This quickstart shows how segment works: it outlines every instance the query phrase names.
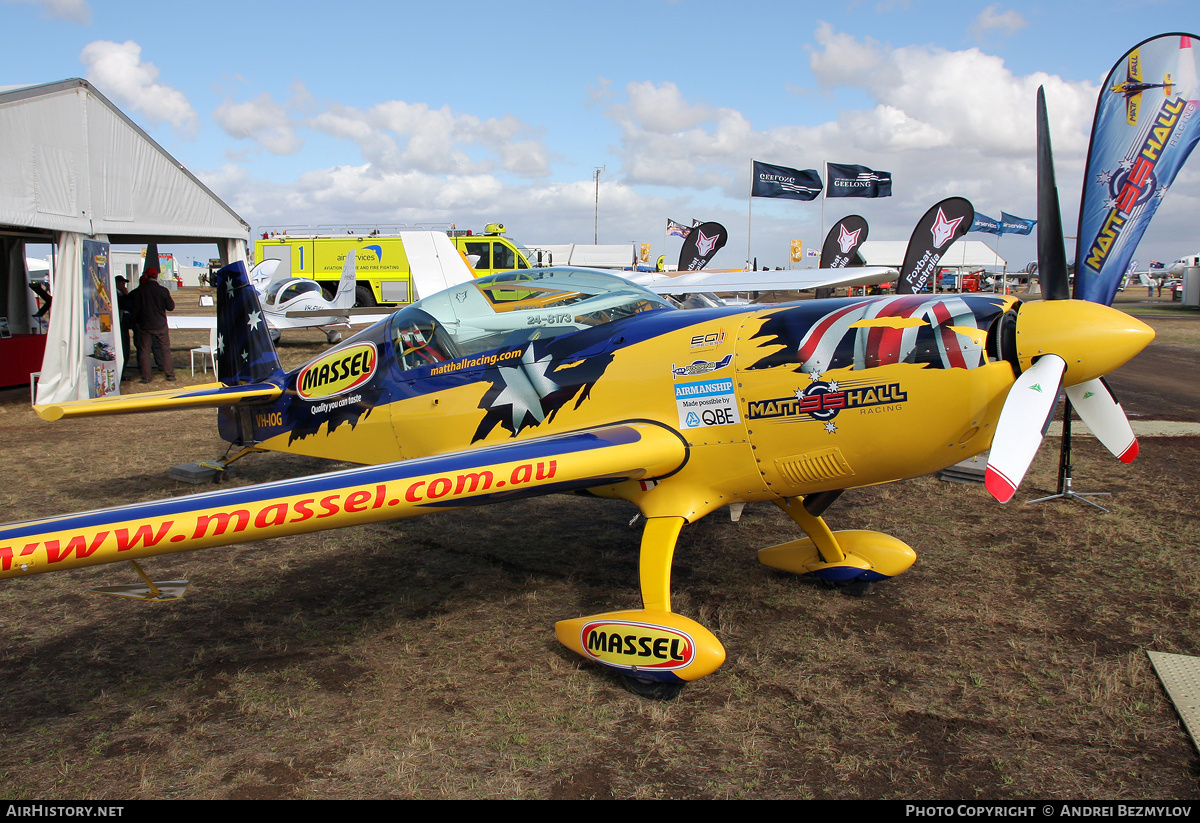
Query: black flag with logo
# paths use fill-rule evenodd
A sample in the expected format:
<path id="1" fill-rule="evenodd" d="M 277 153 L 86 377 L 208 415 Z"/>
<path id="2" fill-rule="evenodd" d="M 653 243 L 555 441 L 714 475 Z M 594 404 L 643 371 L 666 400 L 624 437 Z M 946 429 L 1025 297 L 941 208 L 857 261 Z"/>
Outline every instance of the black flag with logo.
<path id="1" fill-rule="evenodd" d="M 872 170 L 864 166 L 827 163 L 827 197 L 863 197 L 867 198 L 888 197 L 892 195 L 892 177 L 890 172 Z"/>
<path id="2" fill-rule="evenodd" d="M 753 161 L 752 197 L 769 197 L 811 201 L 821 194 L 822 182 L 818 173 L 814 170 L 800 170 Z"/>
<path id="3" fill-rule="evenodd" d="M 698 271 L 704 269 L 716 252 L 727 243 L 728 233 L 724 226 L 715 222 L 705 222 L 694 227 L 682 246 L 678 266 L 678 271 Z"/>
<path id="4" fill-rule="evenodd" d="M 832 228 L 825 239 L 821 253 L 819 267 L 823 269 L 861 266 L 863 262 L 857 255 L 857 250 L 867 238 L 868 232 L 867 220 L 857 215 L 850 215 L 837 222 Z"/>
<path id="5" fill-rule="evenodd" d="M 935 274 L 941 258 L 957 238 L 967 233 L 973 224 L 974 212 L 972 204 L 964 198 L 952 197 L 939 202 L 929 209 L 918 223 L 911 236 L 897 285 L 897 294 L 912 294 L 922 292 Z"/>

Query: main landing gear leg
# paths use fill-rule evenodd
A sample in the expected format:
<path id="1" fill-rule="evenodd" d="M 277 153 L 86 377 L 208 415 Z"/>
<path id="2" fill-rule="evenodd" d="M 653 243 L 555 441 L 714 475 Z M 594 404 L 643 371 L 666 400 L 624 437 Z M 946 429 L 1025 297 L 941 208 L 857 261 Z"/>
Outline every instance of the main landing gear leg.
<path id="1" fill-rule="evenodd" d="M 216 472 L 213 477 L 213 483 L 219 483 L 226 478 L 225 472 L 228 466 L 237 460 L 251 453 L 261 453 L 267 451 L 252 445 L 243 448 L 230 457 L 209 461 L 202 461 L 199 465 L 205 468 L 212 469 Z"/>
<path id="2" fill-rule="evenodd" d="M 715 671 L 725 661 L 725 651 L 715 636 L 697 622 L 670 611 L 670 574 L 676 542 L 686 519 L 682 517 L 652 517 L 647 520 L 642 536 L 639 567 L 643 608 L 599 614 L 556 623 L 556 635 L 559 641 L 577 653 L 617 671 L 630 691 L 649 699 L 668 700 L 677 696 L 687 682 L 699 679 Z"/>
<path id="3" fill-rule="evenodd" d="M 812 576 L 838 587 L 847 594 L 858 596 L 865 594 L 871 582 L 896 576 L 910 568 L 917 556 L 908 545 L 893 537 L 878 532 L 862 530 L 832 531 L 819 514 L 823 509 L 813 500 L 817 513 L 813 513 L 806 504 L 813 498 L 784 498 L 775 502 L 810 536 L 759 551 L 759 561 L 773 568 L 805 576 Z"/>

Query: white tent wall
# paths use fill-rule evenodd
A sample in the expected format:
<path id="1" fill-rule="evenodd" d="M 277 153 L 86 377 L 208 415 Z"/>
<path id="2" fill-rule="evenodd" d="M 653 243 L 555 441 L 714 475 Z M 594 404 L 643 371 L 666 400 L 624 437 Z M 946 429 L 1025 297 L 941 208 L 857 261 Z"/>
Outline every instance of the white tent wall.
<path id="1" fill-rule="evenodd" d="M 131 242 L 122 236 L 133 235 L 187 243 L 185 239 L 240 239 L 245 244 L 250 226 L 102 95 L 82 79 L 0 92 L 0 156 L 7 159 L 0 167 L 0 224 L 75 232 L 90 236 L 108 234 L 114 243 Z"/>
<path id="2" fill-rule="evenodd" d="M 83 286 L 81 274 L 83 263 L 83 235 L 71 232 L 63 232 L 58 235 L 57 244 L 58 252 L 52 282 L 53 305 L 51 311 L 41 375 L 37 387 L 37 400 L 39 404 L 89 398 L 88 385 L 85 379 L 85 331 L 83 321 Z"/>
<path id="3" fill-rule="evenodd" d="M 30 334 L 30 291 L 27 284 L 27 275 L 25 259 L 25 243 L 21 238 L 7 237 L 0 237 L 0 285 L 4 288 L 0 292 L 0 317 L 6 317 L 12 334 Z"/>

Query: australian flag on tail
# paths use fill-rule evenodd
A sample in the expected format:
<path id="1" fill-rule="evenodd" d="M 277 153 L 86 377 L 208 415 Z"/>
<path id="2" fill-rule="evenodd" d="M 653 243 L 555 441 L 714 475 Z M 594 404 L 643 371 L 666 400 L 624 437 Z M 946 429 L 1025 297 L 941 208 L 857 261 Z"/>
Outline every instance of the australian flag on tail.
<path id="1" fill-rule="evenodd" d="M 269 334 L 266 318 L 262 310 L 257 292 L 249 282 L 245 264 L 239 261 L 225 267 L 216 273 L 217 309 L 217 340 L 214 354 L 220 381 L 228 386 L 245 385 L 264 382 L 281 374 L 281 366 Z"/>
<path id="2" fill-rule="evenodd" d="M 827 163 L 827 197 L 862 197 L 866 198 L 887 197 L 892 195 L 892 177 L 890 172 L 872 170 L 864 166 Z"/>

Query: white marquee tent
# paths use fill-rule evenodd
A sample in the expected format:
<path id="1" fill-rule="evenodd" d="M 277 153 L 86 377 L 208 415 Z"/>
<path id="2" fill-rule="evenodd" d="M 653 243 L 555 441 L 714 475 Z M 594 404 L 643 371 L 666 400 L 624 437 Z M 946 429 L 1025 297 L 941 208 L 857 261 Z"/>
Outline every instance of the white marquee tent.
<path id="1" fill-rule="evenodd" d="M 55 402 L 88 397 L 84 374 L 84 340 L 79 308 L 82 298 L 82 242 L 92 238 L 116 244 L 173 243 L 215 243 L 223 263 L 246 259 L 249 225 L 130 119 L 84 79 L 72 79 L 50 84 L 0 89 L 0 245 L 0 316 L 8 316 L 13 333 L 29 332 L 23 246 L 27 243 L 57 244 L 56 278 L 52 285 L 54 298 L 38 402 Z"/>
<path id="2" fill-rule="evenodd" d="M 940 262 L 940 267 L 955 267 L 975 269 L 1004 270 L 1007 266 L 1007 262 L 983 241 L 958 239 L 944 253 Z M 900 269 L 903 264 L 908 241 L 875 241 L 867 240 L 860 246 L 859 254 L 868 266 L 886 266 Z"/>

